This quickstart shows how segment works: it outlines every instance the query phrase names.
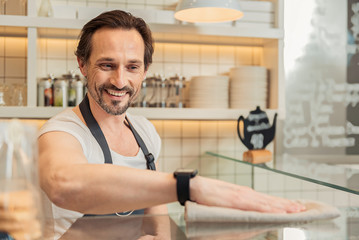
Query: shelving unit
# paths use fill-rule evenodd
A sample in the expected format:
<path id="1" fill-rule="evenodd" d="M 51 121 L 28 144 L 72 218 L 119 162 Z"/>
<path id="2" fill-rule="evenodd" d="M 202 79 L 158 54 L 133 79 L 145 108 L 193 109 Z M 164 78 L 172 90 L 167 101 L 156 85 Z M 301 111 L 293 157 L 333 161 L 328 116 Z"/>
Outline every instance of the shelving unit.
<path id="1" fill-rule="evenodd" d="M 186 120 L 237 120 L 240 115 L 248 116 L 249 110 L 229 109 L 208 109 L 186 108 L 129 108 L 128 112 L 132 114 L 144 116 L 149 119 L 160 119 L 175 120 L 179 119 Z M 18 118 L 41 119 L 47 119 L 64 110 L 66 108 L 58 107 L 0 107 L 0 118 Z M 268 115 L 270 116 L 274 115 L 275 110 L 267 110 Z"/>
<path id="2" fill-rule="evenodd" d="M 264 50 L 263 63 L 266 68 L 270 69 L 270 76 L 271 82 L 269 92 L 269 110 L 274 110 L 280 113 L 279 116 L 284 116 L 283 112 L 284 108 L 281 104 L 284 90 L 281 89 L 283 78 L 282 74 L 283 70 L 283 60 L 282 53 L 284 32 L 283 31 L 283 22 L 282 18 L 283 6 L 282 0 L 278 0 L 275 5 L 276 19 L 276 27 L 259 29 L 245 27 L 219 26 L 201 26 L 177 23 L 173 24 L 153 23 L 149 23 L 151 29 L 156 42 L 173 43 L 186 43 L 209 44 L 255 46 L 261 46 Z M 0 26 L 6 27 L 7 33 L 13 29 L 13 34 L 27 37 L 27 107 L 0 107 L 0 118 L 48 118 L 61 111 L 63 108 L 49 107 L 37 107 L 37 61 L 38 38 L 55 38 L 76 39 L 82 27 L 88 20 L 78 19 L 67 19 L 36 17 L 36 0 L 28 0 L 28 16 L 22 16 L 0 15 Z M 153 119 L 236 119 L 240 113 L 247 113 L 248 109 L 148 109 L 136 108 L 130 110 L 137 113 Z"/>

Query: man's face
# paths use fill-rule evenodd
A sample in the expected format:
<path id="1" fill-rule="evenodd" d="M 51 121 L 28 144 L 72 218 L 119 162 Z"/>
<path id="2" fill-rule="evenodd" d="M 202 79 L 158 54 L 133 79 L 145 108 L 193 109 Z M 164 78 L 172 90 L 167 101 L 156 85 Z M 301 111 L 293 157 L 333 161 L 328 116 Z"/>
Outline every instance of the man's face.
<path id="1" fill-rule="evenodd" d="M 92 51 L 88 62 L 84 64 L 78 59 L 82 74 L 87 77 L 88 85 L 88 92 L 97 103 L 108 113 L 114 115 L 120 115 L 124 113 L 138 94 L 140 90 L 141 83 L 147 74 L 144 67 L 144 43 L 140 34 L 135 29 L 129 30 L 104 28 L 96 31 L 92 38 Z"/>

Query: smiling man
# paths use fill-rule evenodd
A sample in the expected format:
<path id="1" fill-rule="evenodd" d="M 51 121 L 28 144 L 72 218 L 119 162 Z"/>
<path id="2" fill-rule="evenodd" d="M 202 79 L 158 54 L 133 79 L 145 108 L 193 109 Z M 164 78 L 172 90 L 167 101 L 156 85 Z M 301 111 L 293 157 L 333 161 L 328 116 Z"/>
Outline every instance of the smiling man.
<path id="1" fill-rule="evenodd" d="M 92 38 L 92 53 L 89 59 L 85 59 L 78 53 L 78 61 L 82 74 L 89 80 L 88 85 L 88 90 L 91 96 L 101 108 L 111 115 L 121 115 L 126 111 L 130 104 L 139 93 L 141 82 L 146 77 L 147 65 L 146 69 L 143 57 L 145 49 L 141 35 L 134 29 L 120 29 L 102 28 L 95 32 Z"/>
<path id="2" fill-rule="evenodd" d="M 141 84 L 152 61 L 153 50 L 151 32 L 143 20 L 123 11 L 117 10 L 103 13 L 86 24 L 82 30 L 76 54 L 81 72 L 87 79 L 88 94 L 79 106 L 65 110 L 48 121 L 41 129 L 39 139 L 39 159 L 40 185 L 52 203 L 51 208 L 53 217 L 62 219 L 69 218 L 67 225 L 56 226 L 66 228 L 76 219 L 86 214 L 114 214 L 121 215 L 150 213 L 163 214 L 167 212 L 165 204 L 178 200 L 182 204 L 189 200 L 200 204 L 266 212 L 297 212 L 303 210 L 303 206 L 288 200 L 259 193 L 249 188 L 198 176 L 195 170 L 178 170 L 174 174 L 154 171 L 160 153 L 161 141 L 153 125 L 145 117 L 132 115 L 125 112 L 139 93 Z"/>

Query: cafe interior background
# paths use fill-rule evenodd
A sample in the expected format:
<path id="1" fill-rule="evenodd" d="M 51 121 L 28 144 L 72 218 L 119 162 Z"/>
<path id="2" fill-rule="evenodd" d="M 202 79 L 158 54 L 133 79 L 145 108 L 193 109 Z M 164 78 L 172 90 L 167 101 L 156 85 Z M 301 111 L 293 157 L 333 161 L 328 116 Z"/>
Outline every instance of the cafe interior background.
<path id="1" fill-rule="evenodd" d="M 280 158 L 284 169 L 295 169 L 313 176 L 325 173 L 329 176 L 327 180 L 358 191 L 359 143 L 359 0 L 342 1 L 332 0 L 304 0 L 242 1 L 244 16 L 237 21 L 222 23 L 187 23 L 176 20 L 173 16 L 177 1 L 173 0 L 22 0 L 1 0 L 0 33 L 0 113 L 1 121 L 17 118 L 24 122 L 41 126 L 48 118 L 61 111 L 64 107 L 38 106 L 39 85 L 41 81 L 52 76 L 60 78 L 69 73 L 80 74 L 74 54 L 79 32 L 84 23 L 104 10 L 117 8 L 127 10 L 147 21 L 153 31 L 155 42 L 154 60 L 147 76 L 183 79 L 184 106 L 160 108 L 138 107 L 130 108 L 130 112 L 146 116 L 153 123 L 162 139 L 162 148 L 160 158 L 160 170 L 168 172 L 193 164 L 204 175 L 250 186 L 257 190 L 278 196 L 296 199 L 304 195 L 338 206 L 359 206 L 358 199 L 349 194 L 337 194 L 332 188 L 305 181 L 283 181 L 284 176 L 255 168 L 255 173 L 239 167 L 232 161 L 220 161 L 216 153 L 236 152 L 240 156 L 246 149 L 237 136 L 237 118 L 242 114 L 245 118 L 258 104 L 267 114 L 272 125 L 274 113 L 278 114 L 275 140 L 266 148 L 274 154 L 273 160 L 268 164 L 272 167 Z M 258 88 L 249 81 L 237 92 L 230 90 L 231 71 L 242 66 L 258 66 L 266 71 L 264 98 L 265 102 L 257 97 Z M 202 92 L 190 85 L 194 79 L 202 86 Z M 47 17 L 47 21 L 39 20 L 37 16 Z M 206 101 L 195 101 L 201 95 Z M 269 178 L 278 184 L 267 184 Z M 342 174 L 350 175 L 342 181 Z"/>

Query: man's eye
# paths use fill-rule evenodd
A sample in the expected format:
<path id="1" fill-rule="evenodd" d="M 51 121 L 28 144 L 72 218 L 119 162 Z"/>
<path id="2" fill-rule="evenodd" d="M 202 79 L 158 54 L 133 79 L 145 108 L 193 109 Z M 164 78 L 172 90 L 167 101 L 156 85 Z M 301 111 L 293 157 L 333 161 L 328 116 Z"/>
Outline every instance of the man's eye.
<path id="1" fill-rule="evenodd" d="M 131 65 L 127 67 L 129 68 L 127 69 L 133 70 L 137 70 L 139 67 L 136 65 Z"/>
<path id="2" fill-rule="evenodd" d="M 113 67 L 113 65 L 111 64 L 101 64 L 101 68 L 106 69 L 112 69 Z"/>

